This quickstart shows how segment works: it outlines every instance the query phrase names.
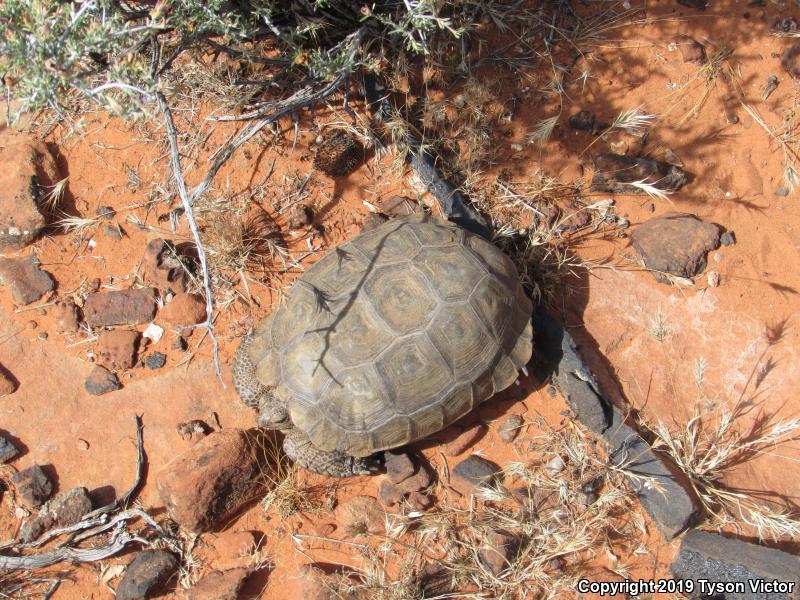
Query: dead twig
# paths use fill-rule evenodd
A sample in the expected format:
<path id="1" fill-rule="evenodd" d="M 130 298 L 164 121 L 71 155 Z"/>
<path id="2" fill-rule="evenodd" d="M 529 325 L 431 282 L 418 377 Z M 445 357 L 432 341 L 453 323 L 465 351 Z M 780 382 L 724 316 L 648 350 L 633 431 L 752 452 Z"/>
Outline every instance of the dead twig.
<path id="1" fill-rule="evenodd" d="M 214 358 L 215 371 L 223 387 L 226 387 L 221 373 L 218 342 L 213 327 L 213 295 L 205 250 L 201 239 L 199 229 L 193 211 L 192 204 L 186 186 L 181 165 L 177 139 L 177 133 L 171 112 L 164 96 L 161 92 L 157 92 L 156 96 L 167 127 L 167 133 L 170 144 L 173 175 L 176 183 L 197 251 L 203 278 L 206 303 L 206 316 L 205 327 L 212 341 Z M 193 198 L 198 198 L 197 192 Z"/>

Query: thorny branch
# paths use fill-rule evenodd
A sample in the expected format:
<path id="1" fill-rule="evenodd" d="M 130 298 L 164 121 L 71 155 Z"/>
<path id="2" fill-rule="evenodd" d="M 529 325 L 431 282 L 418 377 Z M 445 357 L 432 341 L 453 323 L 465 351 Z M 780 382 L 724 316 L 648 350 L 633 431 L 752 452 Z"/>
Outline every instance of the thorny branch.
<path id="1" fill-rule="evenodd" d="M 157 92 L 156 97 L 167 127 L 167 133 L 170 144 L 172 169 L 184 210 L 196 247 L 202 273 L 206 304 L 206 316 L 205 327 L 212 341 L 214 358 L 215 372 L 223 387 L 226 387 L 221 373 L 218 342 L 214 332 L 213 315 L 213 296 L 211 283 L 205 251 L 192 207 L 194 199 L 198 197 L 197 193 L 190 199 L 180 162 L 177 134 L 171 111 L 162 92 Z"/>

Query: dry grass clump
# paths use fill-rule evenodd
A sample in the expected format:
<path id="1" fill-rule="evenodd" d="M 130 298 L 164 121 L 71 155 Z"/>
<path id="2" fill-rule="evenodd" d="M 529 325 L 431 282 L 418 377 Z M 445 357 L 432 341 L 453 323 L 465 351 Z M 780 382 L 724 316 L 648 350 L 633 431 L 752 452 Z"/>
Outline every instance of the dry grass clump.
<path id="1" fill-rule="evenodd" d="M 793 507 L 782 507 L 780 498 L 769 499 L 769 493 L 757 498 L 750 491 L 735 488 L 725 481 L 732 470 L 764 454 L 789 461 L 795 460 L 777 453 L 776 448 L 780 445 L 800 439 L 800 416 L 785 420 L 764 413 L 756 414 L 757 408 L 753 403 L 753 397 L 746 397 L 747 387 L 731 407 L 705 396 L 704 388 L 707 365 L 702 357 L 694 362 L 693 375 L 697 396 L 693 412 L 687 421 L 669 425 L 660 420 L 651 423 L 640 413 L 639 422 L 653 437 L 652 447 L 667 454 L 685 474 L 704 507 L 707 525 L 716 528 L 732 527 L 736 529 L 746 528 L 763 540 L 800 540 L 800 516 Z M 754 372 L 756 389 L 764 375 L 758 375 Z M 743 421 L 750 423 L 745 428 Z"/>
<path id="2" fill-rule="evenodd" d="M 527 457 L 536 457 L 507 465 L 503 484 L 485 488 L 467 502 L 442 501 L 439 508 L 426 513 L 413 512 L 388 516 L 386 536 L 372 535 L 368 543 L 355 545 L 361 566 L 340 576 L 333 588 L 338 597 L 367 597 L 382 600 L 403 600 L 446 597 L 457 592 L 466 598 L 559 598 L 571 594 L 578 579 L 587 574 L 593 561 L 611 562 L 613 570 L 625 577 L 629 566 L 615 557 L 646 553 L 641 539 L 645 526 L 640 516 L 634 512 L 635 500 L 620 469 L 612 466 L 587 435 L 571 425 L 555 431 L 540 419 L 535 422 L 542 434 L 520 440 Z M 499 532 L 513 539 L 508 562 L 498 570 L 489 564 L 491 537 Z"/>
<path id="3" fill-rule="evenodd" d="M 220 292 L 231 289 L 246 271 L 266 273 L 270 271 L 275 263 L 282 267 L 289 255 L 272 220 L 261 207 L 240 196 L 224 195 L 215 197 L 207 195 L 197 201 L 197 216 L 207 256 L 214 289 Z"/>

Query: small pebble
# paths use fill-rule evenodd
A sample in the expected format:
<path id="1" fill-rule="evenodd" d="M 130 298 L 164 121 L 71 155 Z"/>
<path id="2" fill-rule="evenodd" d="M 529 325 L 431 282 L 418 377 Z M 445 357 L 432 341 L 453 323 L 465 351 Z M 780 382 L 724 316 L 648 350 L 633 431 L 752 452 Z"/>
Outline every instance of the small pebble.
<path id="1" fill-rule="evenodd" d="M 42 340 L 46 340 L 49 337 L 47 332 L 41 332 L 38 334 L 38 338 Z"/>
<path id="2" fill-rule="evenodd" d="M 188 343 L 184 337 L 178 337 L 172 342 L 171 348 L 177 350 L 184 352 L 188 349 Z"/>
<path id="3" fill-rule="evenodd" d="M 578 506 L 583 508 L 587 508 L 593 504 L 598 498 L 597 494 L 593 492 L 589 492 L 579 491 L 575 496 L 575 500 Z"/>
<path id="4" fill-rule="evenodd" d="M 88 441 L 79 438 L 77 442 L 77 446 L 79 450 L 83 450 L 84 451 L 88 450 L 90 446 L 88 442 Z"/>
<path id="5" fill-rule="evenodd" d="M 545 468 L 550 475 L 554 477 L 563 471 L 566 466 L 564 460 L 560 456 L 556 456 L 548 462 L 545 466 Z"/>
<path id="6" fill-rule="evenodd" d="M 36 321 L 31 320 L 26 323 L 26 325 L 27 329 L 32 330 L 36 329 L 38 325 Z"/>
<path id="7" fill-rule="evenodd" d="M 734 231 L 725 231 L 720 237 L 720 241 L 721 245 L 726 246 L 736 245 L 736 237 Z"/>
<path id="8" fill-rule="evenodd" d="M 147 368 L 152 370 L 161 368 L 165 365 L 166 361 L 166 355 L 159 352 L 155 352 L 145 357 L 145 363 Z"/>
<path id="9" fill-rule="evenodd" d="M 715 288 L 719 286 L 720 280 L 720 276 L 718 272 L 714 271 L 709 271 L 707 274 L 707 279 L 709 287 Z"/>

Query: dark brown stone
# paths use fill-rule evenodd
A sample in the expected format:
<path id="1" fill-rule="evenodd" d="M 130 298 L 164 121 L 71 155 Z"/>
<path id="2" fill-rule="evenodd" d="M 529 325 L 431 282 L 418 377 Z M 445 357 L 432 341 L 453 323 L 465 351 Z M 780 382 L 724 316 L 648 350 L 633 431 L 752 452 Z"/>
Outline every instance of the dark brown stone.
<path id="1" fill-rule="evenodd" d="M 97 396 L 121 389 L 121 385 L 115 374 L 104 367 L 100 365 L 95 365 L 92 370 L 84 385 L 85 390 L 90 394 Z"/>
<path id="2" fill-rule="evenodd" d="M 54 289 L 54 283 L 50 274 L 40 269 L 39 259 L 32 255 L 19 258 L 0 258 L 0 283 L 10 288 L 15 303 L 27 305 L 39 299 Z"/>
<path id="3" fill-rule="evenodd" d="M 497 480 L 501 472 L 501 468 L 495 463 L 477 455 L 471 455 L 456 465 L 451 474 L 451 484 L 455 490 L 465 495 L 468 495 L 475 492 L 478 488 L 491 485 Z"/>
<path id="4" fill-rule="evenodd" d="M 11 481 L 15 488 L 17 496 L 25 507 L 29 509 L 37 509 L 50 497 L 53 491 L 53 484 L 40 466 L 35 465 L 26 469 L 20 471 L 13 475 Z"/>
<path id="5" fill-rule="evenodd" d="M 707 253 L 719 247 L 720 241 L 720 229 L 717 225 L 705 222 L 694 215 L 682 213 L 669 213 L 644 223 L 635 228 L 631 234 L 632 245 L 642 257 L 646 267 L 652 270 L 656 279 L 669 284 L 669 279 L 665 274 L 688 278 L 701 273 L 706 267 Z"/>
<path id="6" fill-rule="evenodd" d="M 516 537 L 506 532 L 498 530 L 493 530 L 488 533 L 478 553 L 479 560 L 495 577 L 499 576 L 506 568 L 510 567 L 515 554 L 518 549 L 518 541 Z"/>
<path id="7" fill-rule="evenodd" d="M 152 321 L 156 310 L 156 305 L 152 290 L 147 288 L 125 290 L 105 292 L 98 292 L 90 294 L 84 307 L 85 320 L 91 327 L 98 327 L 120 325 L 133 325 L 146 323 Z"/>
<path id="8" fill-rule="evenodd" d="M 794 79 L 800 79 L 800 43 L 796 43 L 785 50 L 782 55 L 781 64 L 785 71 Z"/>
<path id="9" fill-rule="evenodd" d="M 159 550 L 146 550 L 138 553 L 127 567 L 124 575 L 116 591 L 116 600 L 143 600 L 151 597 L 165 586 L 177 571 L 179 565 L 178 561 L 173 554 Z"/>
<path id="10" fill-rule="evenodd" d="M 388 478 L 392 483 L 397 484 L 411 476 L 416 472 L 416 466 L 408 453 L 404 451 L 393 450 L 389 450 L 384 453 L 384 462 Z"/>

